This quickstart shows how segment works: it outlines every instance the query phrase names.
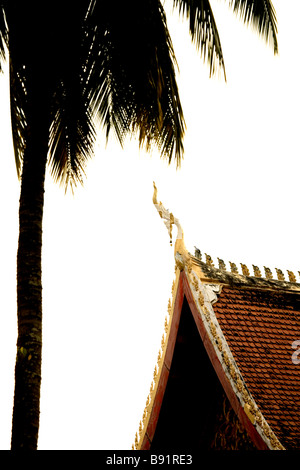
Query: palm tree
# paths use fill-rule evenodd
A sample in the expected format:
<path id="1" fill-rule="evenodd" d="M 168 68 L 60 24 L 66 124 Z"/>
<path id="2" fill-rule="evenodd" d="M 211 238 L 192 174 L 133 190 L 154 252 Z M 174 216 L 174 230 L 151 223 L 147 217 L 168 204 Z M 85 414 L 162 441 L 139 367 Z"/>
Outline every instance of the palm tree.
<path id="1" fill-rule="evenodd" d="M 163 7 L 160 0 L 99 1 L 95 0 L 36 2 L 32 0 L 0 0 L 0 66 L 8 49 L 10 69 L 11 119 L 17 171 L 21 182 L 19 214 L 19 240 L 17 258 L 18 335 L 15 374 L 15 389 L 12 434 L 12 449 L 36 449 L 38 439 L 42 341 L 42 293 L 41 270 L 42 229 L 45 174 L 47 163 L 55 180 L 67 188 L 82 182 L 85 166 L 92 153 L 96 130 L 97 119 L 105 129 L 107 139 L 112 129 L 121 145 L 129 132 L 138 133 L 140 144 L 148 149 L 154 144 L 159 148 L 162 157 L 180 164 L 183 153 L 183 140 L 185 125 L 175 75 L 176 61 Z M 190 34 L 210 68 L 211 75 L 217 70 L 225 70 L 221 44 L 209 0 L 172 0 L 180 13 L 188 17 Z M 275 12 L 270 0 L 232 0 L 229 5 L 272 44 L 275 54 L 277 49 Z"/>

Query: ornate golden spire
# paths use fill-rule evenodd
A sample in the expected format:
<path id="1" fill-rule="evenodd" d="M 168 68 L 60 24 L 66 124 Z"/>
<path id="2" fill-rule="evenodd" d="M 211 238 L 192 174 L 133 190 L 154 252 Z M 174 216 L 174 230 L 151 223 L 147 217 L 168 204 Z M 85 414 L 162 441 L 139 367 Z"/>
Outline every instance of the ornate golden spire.
<path id="1" fill-rule="evenodd" d="M 213 266 L 214 268 L 214 264 L 212 259 L 211 256 L 205 253 L 206 259 L 206 264 L 209 266 Z"/>
<path id="2" fill-rule="evenodd" d="M 170 211 L 163 206 L 162 202 L 158 202 L 157 197 L 157 188 L 154 181 L 153 183 L 154 190 L 153 195 L 153 202 L 161 218 L 163 219 L 164 223 L 167 228 L 170 238 L 170 244 L 172 245 L 173 240 L 172 233 L 172 229 L 174 224 L 177 228 L 177 236 L 175 246 L 175 251 L 183 252 L 187 252 L 184 246 L 184 240 L 183 231 L 179 221 Z M 180 250 L 179 248 L 180 245 Z"/>
<path id="3" fill-rule="evenodd" d="M 232 274 L 233 273 L 238 274 L 238 270 L 236 264 L 232 262 L 229 261 L 230 266 Z"/>
<path id="4" fill-rule="evenodd" d="M 296 279 L 296 277 L 292 271 L 287 270 L 288 275 L 290 283 L 291 282 L 297 282 Z"/>
<path id="5" fill-rule="evenodd" d="M 285 280 L 284 274 L 283 274 L 282 270 L 281 270 L 277 268 L 275 268 L 277 275 L 277 279 L 283 281 Z"/>
<path id="6" fill-rule="evenodd" d="M 260 267 L 258 267 L 254 265 L 252 265 L 253 267 L 254 272 L 254 276 L 257 277 L 261 278 L 262 276 L 261 272 L 259 268 Z"/>
<path id="7" fill-rule="evenodd" d="M 226 267 L 225 263 L 222 259 L 218 258 L 217 257 L 218 261 L 219 269 L 223 271 L 226 271 Z"/>
<path id="8" fill-rule="evenodd" d="M 273 279 L 273 276 L 271 271 L 270 268 L 264 266 L 265 274 L 266 279 Z"/>
<path id="9" fill-rule="evenodd" d="M 248 268 L 245 264 L 241 263 L 240 263 L 242 270 L 243 275 L 248 276 L 250 276 L 250 273 Z"/>

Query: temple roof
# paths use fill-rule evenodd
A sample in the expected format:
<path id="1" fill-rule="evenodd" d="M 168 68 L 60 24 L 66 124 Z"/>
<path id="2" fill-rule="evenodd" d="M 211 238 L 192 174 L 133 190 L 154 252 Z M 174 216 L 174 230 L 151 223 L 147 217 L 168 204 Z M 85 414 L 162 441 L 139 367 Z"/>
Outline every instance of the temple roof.
<path id="1" fill-rule="evenodd" d="M 171 236 L 173 225 L 177 225 L 178 233 L 174 251 L 176 275 L 172 288 L 172 297 L 169 302 L 162 343 L 143 417 L 133 446 L 138 449 L 162 448 L 165 444 L 169 446 L 176 439 L 183 444 L 188 433 L 188 418 L 192 428 L 198 430 L 198 436 L 190 435 L 189 440 L 195 445 L 208 446 L 208 441 L 202 433 L 215 437 L 220 434 L 220 416 L 230 416 L 216 408 L 221 399 L 226 399 L 229 407 L 234 411 L 238 424 L 247 437 L 242 439 L 244 445 L 249 437 L 246 448 L 271 449 L 300 449 L 300 408 L 299 404 L 300 380 L 300 291 L 300 284 L 296 282 L 296 276 L 290 270 L 286 280 L 282 271 L 277 269 L 277 280 L 267 267 L 263 278 L 259 267 L 253 266 L 253 276 L 245 265 L 241 264 L 241 273 L 232 262 L 228 272 L 223 261 L 219 259 L 219 267 L 215 267 L 211 257 L 207 255 L 205 263 L 198 248 L 193 255 L 186 251 L 183 239 L 183 232 L 177 219 L 157 201 L 157 195 L 155 190 L 153 201 Z M 205 432 L 200 429 L 205 414 L 205 421 L 210 420 L 212 424 Z M 176 430 L 176 422 L 172 421 L 172 414 L 178 414 L 178 430 L 172 434 L 172 428 Z M 211 395 L 215 396 L 211 409 L 209 403 Z M 180 406 L 185 410 L 180 418 Z M 195 428 L 195 420 L 200 424 Z M 184 434 L 178 437 L 182 429 Z"/>
<path id="2" fill-rule="evenodd" d="M 300 295 L 293 292 L 265 289 L 259 289 L 255 287 L 245 288 L 229 286 L 224 286 L 214 306 L 214 312 L 225 337 L 230 350 L 242 375 L 246 385 L 259 409 L 283 446 L 290 449 L 300 449 L 300 435 L 299 431 L 300 417 L 300 409 L 298 400 L 300 388 L 300 368 L 292 362 L 293 349 L 291 347 L 294 340 L 300 338 Z"/>

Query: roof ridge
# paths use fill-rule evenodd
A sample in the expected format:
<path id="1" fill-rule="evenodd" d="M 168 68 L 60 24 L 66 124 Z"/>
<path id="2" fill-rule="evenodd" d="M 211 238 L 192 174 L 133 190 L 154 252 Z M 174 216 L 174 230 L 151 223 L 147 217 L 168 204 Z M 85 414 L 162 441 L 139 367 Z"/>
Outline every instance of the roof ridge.
<path id="1" fill-rule="evenodd" d="M 296 276 L 293 271 L 286 269 L 287 279 L 286 278 L 283 269 L 275 268 L 277 280 L 273 275 L 272 271 L 268 266 L 263 266 L 264 270 L 264 276 L 259 266 L 252 264 L 253 272 L 252 276 L 246 263 L 239 262 L 240 267 L 240 271 L 236 262 L 228 261 L 230 269 L 228 271 L 226 264 L 223 259 L 217 257 L 218 263 L 218 267 L 216 267 L 212 258 L 208 253 L 204 253 L 205 257 L 205 261 L 203 261 L 201 251 L 195 246 L 195 252 L 194 256 L 190 254 L 193 258 L 199 260 L 201 263 L 201 265 L 205 265 L 210 268 L 221 271 L 225 273 L 235 274 L 241 276 L 274 281 L 295 284 L 300 284 L 297 280 Z M 298 271 L 298 275 L 300 276 L 300 271 Z"/>
<path id="2" fill-rule="evenodd" d="M 194 262 L 198 262 L 202 270 L 205 275 L 209 274 L 211 276 L 217 274 L 217 279 L 225 282 L 254 285 L 262 287 L 273 287 L 296 290 L 300 290 L 300 280 L 298 283 L 295 273 L 290 270 L 286 270 L 288 279 L 286 279 L 283 271 L 279 268 L 275 268 L 277 279 L 274 279 L 272 271 L 269 267 L 263 266 L 264 270 L 264 276 L 258 266 L 252 264 L 254 276 L 251 276 L 248 266 L 244 263 L 240 263 L 241 267 L 240 273 L 236 263 L 229 261 L 230 271 L 227 270 L 225 262 L 220 258 L 218 258 L 218 268 L 215 267 L 212 257 L 205 252 L 206 262 L 202 261 L 202 252 L 195 246 L 195 256 L 188 252 L 184 242 L 184 233 L 179 220 L 173 214 L 170 210 L 165 208 L 161 201 L 158 202 L 157 195 L 157 187 L 153 180 L 153 202 L 168 231 L 170 238 L 170 244 L 173 245 L 173 238 L 172 229 L 174 224 L 177 228 L 177 235 L 174 250 L 174 255 L 179 252 L 182 257 L 183 266 L 187 262 L 189 257 L 193 257 Z M 298 273 L 300 277 L 300 271 Z"/>

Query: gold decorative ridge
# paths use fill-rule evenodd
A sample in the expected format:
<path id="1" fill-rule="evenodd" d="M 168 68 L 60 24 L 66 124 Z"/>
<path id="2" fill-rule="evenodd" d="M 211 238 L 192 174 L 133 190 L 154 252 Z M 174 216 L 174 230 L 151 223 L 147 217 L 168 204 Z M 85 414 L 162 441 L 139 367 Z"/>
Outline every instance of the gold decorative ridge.
<path id="1" fill-rule="evenodd" d="M 245 276 L 251 276 L 250 270 L 247 265 L 243 263 L 239 263 L 241 267 L 241 271 L 240 273 L 236 263 L 229 261 L 230 271 L 227 268 L 225 263 L 222 258 L 217 258 L 218 262 L 218 269 L 224 272 L 230 272 L 234 274 L 241 274 Z M 259 278 L 264 278 L 268 280 L 276 279 L 275 278 L 270 268 L 263 265 L 264 271 L 264 276 L 263 276 L 260 268 L 252 263 L 253 272 L 253 276 Z M 282 281 L 286 281 L 292 283 L 298 283 L 296 276 L 292 270 L 286 270 L 287 274 L 287 279 L 286 279 L 283 271 L 279 268 L 275 268 L 277 280 Z M 214 262 L 212 258 L 209 254 L 205 253 L 205 264 L 208 266 L 215 267 Z M 202 255 L 200 250 L 195 246 L 195 253 L 194 257 L 201 261 L 202 261 Z M 298 275 L 300 276 L 300 271 L 298 271 Z"/>

